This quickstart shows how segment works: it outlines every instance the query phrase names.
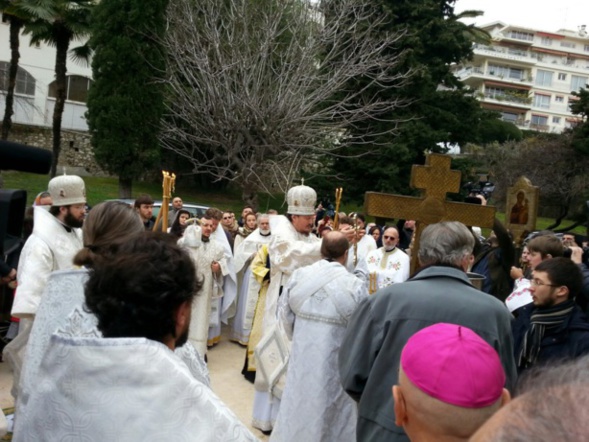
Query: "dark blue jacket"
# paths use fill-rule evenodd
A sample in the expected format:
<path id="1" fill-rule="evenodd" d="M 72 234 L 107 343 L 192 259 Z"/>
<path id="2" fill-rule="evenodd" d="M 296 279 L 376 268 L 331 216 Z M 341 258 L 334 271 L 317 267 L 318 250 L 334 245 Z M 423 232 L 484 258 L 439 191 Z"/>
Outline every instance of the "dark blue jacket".
<path id="1" fill-rule="evenodd" d="M 558 329 L 546 333 L 541 344 L 541 349 L 537 360 L 536 365 L 540 365 L 549 361 L 573 359 L 589 353 L 589 323 L 587 317 L 576 304 L 570 315 Z M 522 347 L 525 335 L 531 326 L 531 316 L 536 307 L 531 303 L 519 309 L 519 315 L 512 324 L 514 343 L 515 359 L 517 364 Z"/>

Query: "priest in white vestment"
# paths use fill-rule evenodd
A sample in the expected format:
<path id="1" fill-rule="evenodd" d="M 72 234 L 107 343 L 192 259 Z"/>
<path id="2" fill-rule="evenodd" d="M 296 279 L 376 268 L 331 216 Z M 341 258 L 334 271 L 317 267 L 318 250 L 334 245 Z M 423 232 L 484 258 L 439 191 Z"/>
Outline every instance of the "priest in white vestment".
<path id="1" fill-rule="evenodd" d="M 197 276 L 202 282 L 202 289 L 200 294 L 195 297 L 192 306 L 192 315 L 194 319 L 190 324 L 189 339 L 199 353 L 204 357 L 207 351 L 207 344 L 212 304 L 223 296 L 223 276 L 228 273 L 227 265 L 222 247 L 218 242 L 211 239 L 213 225 L 212 220 L 205 216 L 201 217 L 200 226 L 193 224 L 187 227 L 183 236 L 177 243 L 187 249 L 195 265 Z"/>
<path id="2" fill-rule="evenodd" d="M 320 248 L 321 242 L 312 232 L 315 216 L 316 192 L 310 187 L 302 185 L 291 188 L 287 194 L 288 216 L 272 216 L 270 221 L 272 234 L 272 238 L 268 246 L 270 265 L 270 282 L 266 296 L 266 303 L 262 329 L 262 338 L 256 349 L 256 371 L 254 405 L 252 425 L 263 431 L 271 431 L 278 411 L 279 401 L 274 387 L 281 381 L 282 376 L 274 376 L 273 362 L 284 366 L 286 359 L 272 360 L 272 344 L 279 340 L 283 351 L 282 355 L 286 358 L 287 352 L 286 345 L 287 339 L 277 325 L 276 317 L 278 301 L 281 290 L 294 270 L 316 262 L 321 259 Z"/>
<path id="3" fill-rule="evenodd" d="M 258 227 L 237 245 L 237 240 L 236 242 L 234 262 L 236 271 L 238 272 L 238 286 L 237 311 L 233 321 L 231 336 L 232 340 L 238 342 L 242 345 L 248 344 L 260 288 L 259 284 L 250 284 L 253 278 L 250 266 L 255 255 L 262 246 L 268 244 L 271 238 L 270 221 L 270 216 L 266 214 L 260 214 L 257 218 Z M 249 220 L 253 214 L 246 214 L 246 220 Z"/>
<path id="4" fill-rule="evenodd" d="M 367 296 L 366 287 L 362 280 L 347 271 L 346 266 L 349 243 L 341 232 L 329 232 L 322 242 L 321 252 L 324 259 L 294 272 L 280 299 L 279 306 L 279 316 L 280 322 L 292 343 L 285 385 L 275 426 L 270 441 L 286 441 L 299 442 L 328 441 L 351 442 L 356 440 L 357 405 L 344 391 L 339 377 L 337 356 L 349 318 L 361 300 Z"/>
<path id="5" fill-rule="evenodd" d="M 372 286 L 370 291 L 371 293 L 392 284 L 406 281 L 409 277 L 410 271 L 410 259 L 408 255 L 397 247 L 399 240 L 399 233 L 395 227 L 388 227 L 383 234 L 383 247 L 369 253 L 357 266 L 355 272 L 357 276 L 364 280 L 367 287 Z"/>
<path id="6" fill-rule="evenodd" d="M 5 347 L 3 352 L 4 358 L 12 366 L 14 387 L 11 392 L 15 398 L 19 395 L 18 387 L 21 372 L 31 328 L 45 288 L 51 272 L 72 267 L 75 254 L 83 247 L 82 232 L 80 228 L 83 224 L 86 212 L 86 194 L 84 181 L 80 177 L 71 175 L 64 175 L 53 178 L 47 187 L 52 195 L 52 206 L 48 209 L 42 206 L 35 207 L 33 232 L 25 243 L 20 256 L 17 274 L 18 283 L 11 314 L 20 319 L 18 336 Z"/>
<path id="7" fill-rule="evenodd" d="M 83 440 L 88 442 L 113 440 L 234 441 L 252 441 L 257 440 L 207 386 L 192 375 L 186 364 L 172 351 L 187 341 L 193 302 L 200 288 L 193 262 L 184 250 L 159 237 L 141 235 L 123 245 L 113 259 L 97 262 L 91 271 L 85 289 L 86 306 L 97 318 L 98 328 L 104 337 L 76 337 L 76 324 L 72 323 L 52 336 L 39 368 L 38 385 L 31 396 L 26 414 L 17 418 L 14 441 L 48 441 Z"/>

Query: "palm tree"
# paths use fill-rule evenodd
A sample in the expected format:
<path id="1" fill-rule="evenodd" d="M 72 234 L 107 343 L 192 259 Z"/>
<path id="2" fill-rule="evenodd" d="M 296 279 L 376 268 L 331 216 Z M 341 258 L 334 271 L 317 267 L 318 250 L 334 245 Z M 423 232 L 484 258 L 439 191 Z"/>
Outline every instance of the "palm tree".
<path id="1" fill-rule="evenodd" d="M 31 19 L 24 25 L 24 33 L 31 35 L 31 45 L 43 42 L 56 48 L 55 74 L 56 92 L 56 101 L 53 114 L 52 128 L 53 136 L 53 160 L 51 170 L 51 176 L 55 176 L 61 147 L 61 123 L 66 98 L 67 80 L 67 56 L 71 42 L 75 40 L 82 40 L 90 35 L 90 24 L 91 10 L 96 0 L 14 0 L 12 3 L 25 10 L 30 11 Z M 73 58 L 79 60 L 88 59 L 90 51 L 87 45 L 72 49 Z"/>
<path id="2" fill-rule="evenodd" d="M 19 48 L 20 44 L 20 32 L 24 24 L 24 20 L 22 14 L 17 11 L 10 0 L 4 0 L 0 2 L 0 8 L 9 21 L 9 40 L 11 52 L 11 56 L 6 87 L 5 110 L 2 124 L 1 139 L 6 141 L 12 125 L 12 119 L 14 103 L 14 92 L 16 84 L 16 79 L 18 71 L 18 67 L 20 56 Z"/>

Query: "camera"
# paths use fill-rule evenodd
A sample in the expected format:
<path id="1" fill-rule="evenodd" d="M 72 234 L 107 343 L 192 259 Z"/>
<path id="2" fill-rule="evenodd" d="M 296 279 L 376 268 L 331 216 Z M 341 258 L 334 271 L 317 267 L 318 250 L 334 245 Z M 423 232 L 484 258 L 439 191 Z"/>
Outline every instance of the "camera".
<path id="1" fill-rule="evenodd" d="M 471 198 L 476 197 L 476 195 L 481 195 L 487 200 L 491 198 L 496 186 L 494 183 L 487 180 L 482 180 L 478 182 L 467 182 L 461 187 L 468 192 L 468 197 Z"/>

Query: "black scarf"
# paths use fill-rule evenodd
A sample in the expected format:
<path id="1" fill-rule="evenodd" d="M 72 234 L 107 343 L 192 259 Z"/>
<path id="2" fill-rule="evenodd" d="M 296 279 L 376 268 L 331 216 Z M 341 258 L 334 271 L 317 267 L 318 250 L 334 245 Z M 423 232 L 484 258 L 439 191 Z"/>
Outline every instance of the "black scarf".
<path id="1" fill-rule="evenodd" d="M 518 361 L 518 368 L 523 369 L 527 368 L 535 364 L 541 348 L 541 342 L 546 332 L 550 332 L 556 330 L 567 318 L 573 310 L 575 304 L 573 300 L 568 300 L 549 308 L 543 309 L 536 308 L 531 315 L 531 327 L 525 334 L 521 352 Z"/>

